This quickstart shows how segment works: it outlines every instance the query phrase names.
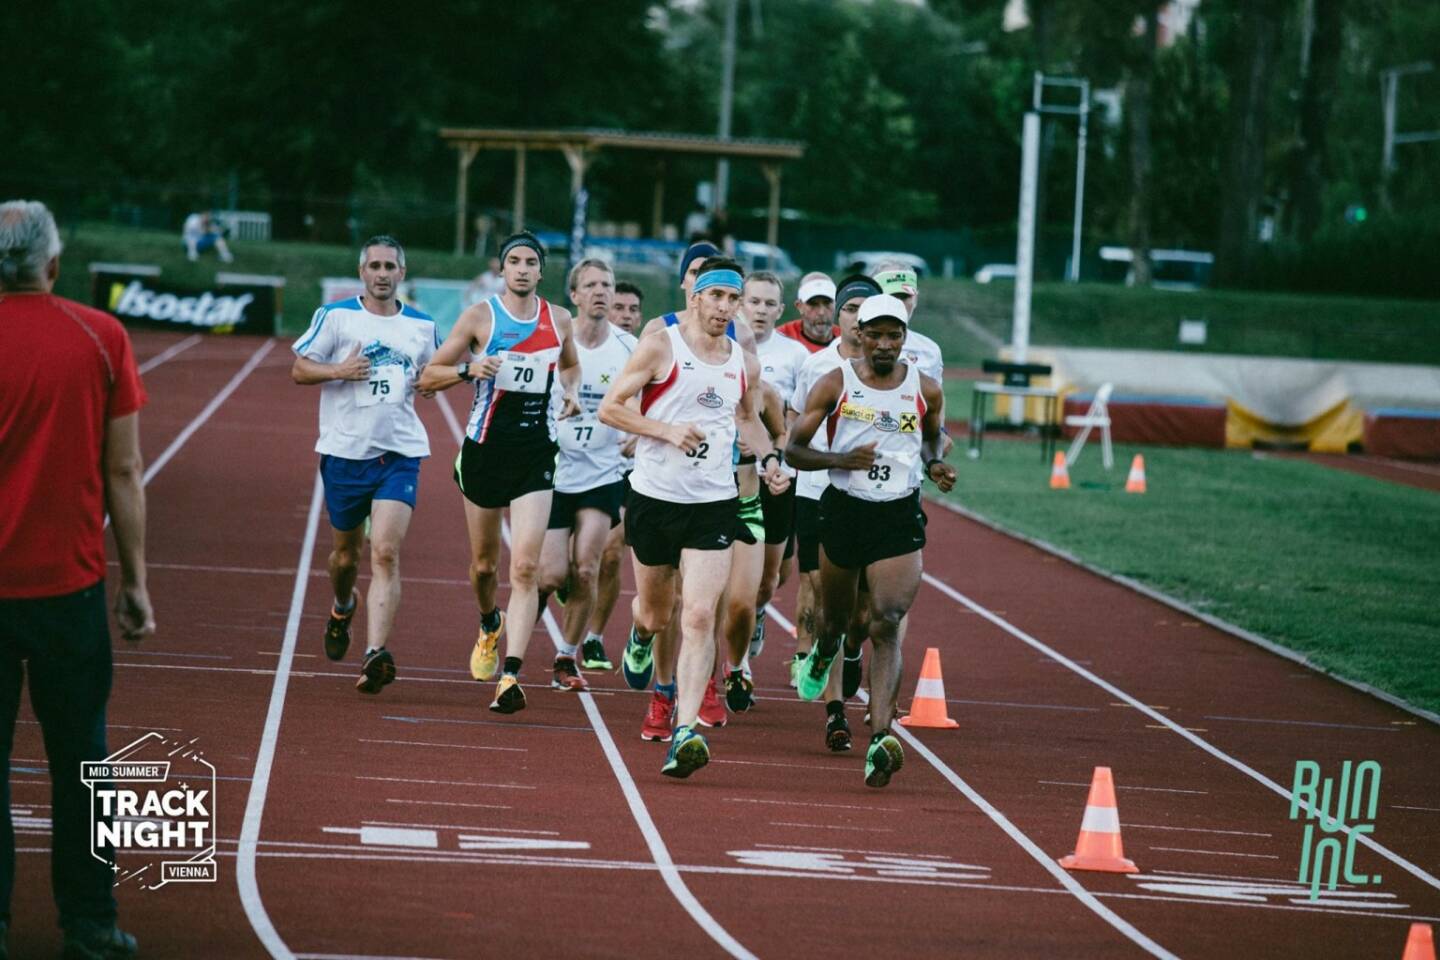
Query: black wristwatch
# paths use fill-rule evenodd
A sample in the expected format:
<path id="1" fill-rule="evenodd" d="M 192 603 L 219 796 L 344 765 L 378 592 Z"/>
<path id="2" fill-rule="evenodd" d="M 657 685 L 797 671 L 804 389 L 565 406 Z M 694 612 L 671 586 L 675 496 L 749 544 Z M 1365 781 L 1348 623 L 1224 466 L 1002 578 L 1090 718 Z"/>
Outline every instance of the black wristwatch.
<path id="1" fill-rule="evenodd" d="M 457 369 L 457 375 L 463 381 L 469 382 L 474 381 L 475 376 L 469 372 L 470 361 L 465 361 L 458 364 Z"/>
<path id="2" fill-rule="evenodd" d="M 767 461 L 773 457 L 778 464 L 782 462 L 781 455 L 776 451 L 772 450 L 761 458 L 758 465 L 758 469 L 762 472 L 765 472 Z"/>
<path id="3" fill-rule="evenodd" d="M 942 464 L 945 462 L 940 458 L 933 458 L 925 463 L 925 474 L 928 479 L 931 469 L 936 464 Z"/>

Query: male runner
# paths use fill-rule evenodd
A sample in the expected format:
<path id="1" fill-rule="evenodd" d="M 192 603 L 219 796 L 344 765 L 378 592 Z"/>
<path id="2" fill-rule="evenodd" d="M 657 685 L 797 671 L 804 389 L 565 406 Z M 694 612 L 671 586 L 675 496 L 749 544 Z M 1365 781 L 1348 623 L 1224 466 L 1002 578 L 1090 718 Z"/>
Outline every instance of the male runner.
<path id="1" fill-rule="evenodd" d="M 953 487 L 957 472 L 939 458 L 941 385 L 900 358 L 906 334 L 905 306 L 891 295 L 867 297 L 857 313 L 863 355 L 824 375 L 810 392 L 805 409 L 794 426 L 786 455 L 800 470 L 828 468 L 830 485 L 821 499 L 822 571 L 822 626 L 799 674 L 799 695 L 813 701 L 826 688 L 834 658 L 840 651 L 853 610 L 861 571 L 870 584 L 868 636 L 873 645 L 870 712 L 872 735 L 866 756 L 865 783 L 883 788 L 904 763 L 903 749 L 891 730 L 901 675 L 900 622 L 910 608 L 921 580 L 925 525 L 919 490 L 923 476 L 946 492 Z M 813 450 L 808 443 L 823 423 L 829 450 Z M 827 703 L 827 710 L 843 712 L 843 701 Z"/>
<path id="2" fill-rule="evenodd" d="M 746 276 L 741 308 L 754 333 L 763 382 L 772 386 L 785 406 L 792 396 L 799 369 L 810 355 L 804 347 L 787 336 L 775 336 L 775 325 L 783 310 L 783 283 L 775 273 L 760 271 Z M 791 488 L 778 497 L 772 497 L 765 486 L 760 491 L 765 531 L 764 563 L 755 600 L 756 618 L 749 651 L 751 657 L 758 656 L 765 644 L 765 608 L 777 589 L 787 578 L 789 557 L 793 550 L 795 488 L 793 482 Z M 788 468 L 787 473 L 794 478 L 794 471 Z"/>
<path id="3" fill-rule="evenodd" d="M 609 312 L 609 321 L 627 334 L 636 335 L 642 323 L 643 292 L 639 286 L 629 281 L 619 281 L 615 285 Z"/>
<path id="4" fill-rule="evenodd" d="M 537 296 L 545 258 L 544 248 L 533 234 L 523 231 L 506 238 L 500 251 L 505 292 L 465 309 L 421 377 L 422 389 L 445 390 L 461 382 L 474 383 L 474 400 L 454 475 L 463 495 L 472 553 L 469 572 L 481 615 L 481 629 L 470 658 L 471 677 L 481 682 L 496 676 L 499 636 L 504 629 L 508 640 L 503 672 L 490 708 L 505 715 L 523 709 L 526 700 L 517 680 L 538 612 L 537 572 L 551 504 L 556 452 L 556 420 L 568 418 L 580 410 L 577 393 L 580 371 L 568 311 Z M 503 508 L 509 506 L 511 527 L 510 594 L 505 614 L 497 610 L 496 593 Z M 556 379 L 564 390 L 558 414 L 551 403 Z"/>
<path id="5" fill-rule="evenodd" d="M 820 559 L 819 500 L 829 481 L 824 471 L 800 471 L 796 483 L 795 520 L 797 564 L 801 577 L 797 593 L 796 628 L 796 651 L 791 663 L 791 687 L 796 685 L 798 667 L 813 643 L 818 624 L 819 580 Z M 842 280 L 837 295 L 836 317 L 840 333 L 827 348 L 809 356 L 798 372 L 794 391 L 789 401 L 792 431 L 795 420 L 806 407 L 808 393 L 820 378 L 846 360 L 858 358 L 861 354 L 856 316 L 864 299 L 880 292 L 877 284 L 867 276 L 853 275 Z M 836 729 L 827 733 L 827 741 L 836 751 L 849 749 L 849 731 Z M 814 445 L 823 450 L 824 435 L 815 438 Z"/>
<path id="6" fill-rule="evenodd" d="M 607 320 L 614 281 L 611 267 L 601 259 L 583 259 L 570 271 L 568 292 L 578 312 L 574 321 L 574 339 L 581 370 L 579 394 L 582 412 L 558 426 L 559 450 L 549 522 L 541 553 L 539 589 L 542 600 L 563 585 L 568 585 L 563 614 L 563 640 L 558 642 L 552 687 L 581 691 L 588 687 L 576 667 L 576 655 L 596 598 L 596 583 L 601 554 L 610 531 L 620 525 L 626 463 L 621 448 L 624 437 L 596 419 L 599 404 L 636 347 L 636 339 L 618 329 Z"/>
<path id="7" fill-rule="evenodd" d="M 397 239 L 383 235 L 370 238 L 360 249 L 358 270 L 366 291 L 363 295 L 319 307 L 305 335 L 295 342 L 292 379 L 300 385 L 321 385 L 317 450 L 332 533 L 329 573 L 335 598 L 323 637 L 327 658 L 342 661 L 350 643 L 350 625 L 360 602 L 355 586 L 368 518 L 372 577 L 368 592 L 367 648 L 356 689 L 374 695 L 395 678 L 395 662 L 387 646 L 401 598 L 399 554 L 415 506 L 420 460 L 430 454 L 427 434 L 414 408 L 418 377 L 438 346 L 435 324 L 429 316 L 397 300 L 396 291 L 405 274 L 405 252 Z"/>
<path id="8" fill-rule="evenodd" d="M 601 422 L 639 437 L 626 517 L 627 537 L 634 552 L 637 593 L 633 606 L 632 646 L 648 647 L 673 615 L 676 571 L 681 571 L 682 640 L 677 671 L 676 726 L 662 774 L 685 778 L 709 761 L 706 739 L 694 731 L 708 678 L 713 682 L 715 608 L 729 571 L 731 542 L 751 536 L 740 524 L 731 456 L 737 432 L 759 459 L 767 481 L 777 494 L 788 485 L 770 441 L 755 414 L 753 396 L 746 386 L 758 380 L 758 362 L 724 332 L 738 308 L 742 286 L 740 269 L 733 261 L 711 256 L 697 271 L 684 321 L 644 339 L 599 409 Z M 639 396 L 640 411 L 632 410 L 626 402 Z"/>
<path id="9" fill-rule="evenodd" d="M 811 272 L 801 278 L 795 303 L 799 318 L 777 327 L 778 332 L 797 342 L 812 354 L 830 345 L 840 333 L 833 320 L 836 291 L 835 283 L 824 272 Z"/>

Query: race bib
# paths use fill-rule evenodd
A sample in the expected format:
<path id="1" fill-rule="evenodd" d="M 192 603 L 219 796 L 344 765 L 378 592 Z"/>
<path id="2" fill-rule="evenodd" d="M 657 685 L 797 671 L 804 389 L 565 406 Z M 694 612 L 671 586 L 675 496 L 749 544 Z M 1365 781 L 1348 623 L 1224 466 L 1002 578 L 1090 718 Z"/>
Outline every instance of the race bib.
<path id="1" fill-rule="evenodd" d="M 398 404 L 404 401 L 406 385 L 403 366 L 396 364 L 388 364 L 372 368 L 369 379 L 354 383 L 357 390 L 357 406 L 367 407 L 382 403 Z"/>
<path id="2" fill-rule="evenodd" d="M 850 471 L 849 488 L 851 493 L 866 499 L 893 499 L 908 492 L 912 488 L 911 473 L 915 458 L 911 453 L 891 453 L 878 456 L 869 468 Z"/>
<path id="3" fill-rule="evenodd" d="M 543 355 L 517 352 L 501 352 L 500 356 L 502 363 L 494 378 L 497 387 L 505 391 L 537 394 L 546 392 L 548 385 L 548 362 Z"/>
<path id="4" fill-rule="evenodd" d="M 583 415 L 556 422 L 558 445 L 562 450 L 573 451 L 599 450 L 617 443 L 614 429 L 600 422 L 594 414 Z"/>

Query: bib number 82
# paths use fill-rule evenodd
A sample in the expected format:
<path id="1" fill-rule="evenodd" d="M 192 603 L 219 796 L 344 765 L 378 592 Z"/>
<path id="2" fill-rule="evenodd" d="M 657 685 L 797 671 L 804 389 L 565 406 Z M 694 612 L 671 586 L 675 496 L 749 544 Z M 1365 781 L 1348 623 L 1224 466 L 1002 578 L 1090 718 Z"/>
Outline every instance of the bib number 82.
<path id="1" fill-rule="evenodd" d="M 708 454 L 709 446 L 708 442 L 701 441 L 698 445 L 696 449 L 686 453 L 686 457 L 698 460 L 706 459 Z"/>

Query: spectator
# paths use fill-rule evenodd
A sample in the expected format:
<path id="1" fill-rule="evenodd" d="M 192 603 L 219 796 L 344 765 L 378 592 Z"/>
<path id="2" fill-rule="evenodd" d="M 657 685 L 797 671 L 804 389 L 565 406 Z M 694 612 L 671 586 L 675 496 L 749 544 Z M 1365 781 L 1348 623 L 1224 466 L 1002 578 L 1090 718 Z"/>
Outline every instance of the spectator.
<path id="1" fill-rule="evenodd" d="M 499 257 L 491 256 L 488 261 L 486 270 L 475 277 L 464 293 L 463 298 L 462 309 L 487 300 L 504 292 L 504 283 L 501 273 L 501 263 Z"/>
<path id="2" fill-rule="evenodd" d="M 709 238 L 710 220 L 709 216 L 702 205 L 696 202 L 684 221 L 682 232 L 686 238 L 686 243 L 692 243 Z"/>
<path id="3" fill-rule="evenodd" d="M 0 387 L 0 521 L 0 753 L 0 914 L 0 956 L 5 956 L 16 857 L 10 809 L 8 765 L 23 677 L 28 673 L 31 703 L 42 729 L 52 784 L 52 883 L 67 957 L 130 957 L 136 950 L 135 938 L 117 928 L 112 882 L 113 849 L 90 850 L 91 794 L 80 778 L 82 762 L 106 759 L 106 708 L 112 677 L 110 638 L 106 618 L 104 513 L 111 516 L 121 577 L 114 610 L 121 635 L 134 644 L 155 632 L 144 558 L 145 502 L 137 413 L 146 398 L 126 331 L 112 316 L 51 294 L 59 269 L 60 238 L 52 215 L 41 202 L 14 201 L 0 204 L 0 353 L 8 359 Z"/>
<path id="4" fill-rule="evenodd" d="M 199 253 L 216 250 L 221 260 L 226 263 L 233 262 L 233 257 L 226 242 L 225 236 L 228 231 L 209 211 L 192 213 L 186 218 L 182 230 L 182 236 L 189 260 L 193 262 L 198 260 Z"/>

